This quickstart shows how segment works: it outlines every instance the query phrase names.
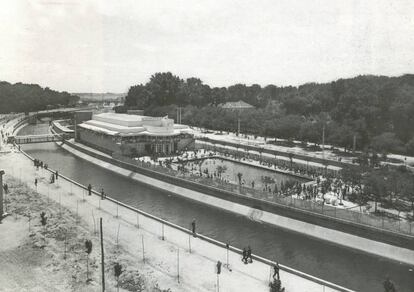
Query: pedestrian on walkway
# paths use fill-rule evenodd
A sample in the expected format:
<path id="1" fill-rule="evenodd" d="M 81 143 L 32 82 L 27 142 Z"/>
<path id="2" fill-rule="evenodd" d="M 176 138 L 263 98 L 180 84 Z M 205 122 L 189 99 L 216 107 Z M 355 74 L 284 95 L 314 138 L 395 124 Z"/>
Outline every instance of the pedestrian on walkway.
<path id="1" fill-rule="evenodd" d="M 57 169 L 55 173 L 56 179 L 57 180 L 58 180 L 58 176 L 59 176 Z"/>
<path id="2" fill-rule="evenodd" d="M 91 184 L 89 184 L 88 187 L 88 195 L 91 196 L 92 188 Z"/>
<path id="3" fill-rule="evenodd" d="M 38 182 L 37 178 L 35 178 L 34 182 L 36 189 L 37 187 Z"/>
<path id="4" fill-rule="evenodd" d="M 248 246 L 246 260 L 248 260 L 248 263 L 252 263 L 253 262 L 252 257 L 252 251 L 250 246 Z"/>
<path id="5" fill-rule="evenodd" d="M 242 257 L 242 262 L 245 264 L 247 264 L 247 252 L 246 248 L 243 248 Z"/>
<path id="6" fill-rule="evenodd" d="M 101 200 L 104 200 L 105 199 L 105 195 L 104 190 L 102 187 L 101 194 Z"/>
<path id="7" fill-rule="evenodd" d="M 196 221 L 197 220 L 193 219 L 192 224 L 191 222 L 193 236 L 196 237 Z"/>
<path id="8" fill-rule="evenodd" d="M 278 262 L 275 262 L 273 266 L 274 273 L 273 274 L 273 279 L 275 280 L 277 280 L 275 279 L 280 280 L 280 276 L 279 274 L 280 268 Z M 277 275 L 277 279 L 276 277 Z"/>

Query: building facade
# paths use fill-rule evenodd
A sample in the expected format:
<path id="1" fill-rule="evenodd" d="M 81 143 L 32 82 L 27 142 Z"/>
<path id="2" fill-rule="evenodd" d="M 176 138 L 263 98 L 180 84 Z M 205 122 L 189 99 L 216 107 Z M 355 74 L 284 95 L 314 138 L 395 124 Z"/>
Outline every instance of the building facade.
<path id="1" fill-rule="evenodd" d="M 153 117 L 137 115 L 110 113 L 100 113 L 102 114 L 93 115 L 92 119 L 83 122 L 76 126 L 76 140 L 87 145 L 109 154 L 118 154 L 132 156 L 155 156 L 170 155 L 185 150 L 190 150 L 194 149 L 194 136 L 190 128 L 184 125 L 176 125 L 173 120 L 166 117 Z"/>

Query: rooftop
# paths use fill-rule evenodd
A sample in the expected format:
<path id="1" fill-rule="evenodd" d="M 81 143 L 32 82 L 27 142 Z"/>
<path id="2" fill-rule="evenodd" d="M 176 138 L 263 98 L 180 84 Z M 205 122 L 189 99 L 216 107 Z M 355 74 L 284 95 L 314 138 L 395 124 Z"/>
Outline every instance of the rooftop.
<path id="1" fill-rule="evenodd" d="M 223 108 L 226 109 L 246 109 L 253 108 L 255 107 L 241 100 L 234 102 L 227 102 L 220 106 Z"/>
<path id="2" fill-rule="evenodd" d="M 136 115 L 125 114 L 115 113 L 100 113 L 102 114 L 97 114 L 93 116 L 96 117 L 101 117 L 101 118 L 117 120 L 124 121 L 141 121 L 146 118 L 146 116 Z"/>

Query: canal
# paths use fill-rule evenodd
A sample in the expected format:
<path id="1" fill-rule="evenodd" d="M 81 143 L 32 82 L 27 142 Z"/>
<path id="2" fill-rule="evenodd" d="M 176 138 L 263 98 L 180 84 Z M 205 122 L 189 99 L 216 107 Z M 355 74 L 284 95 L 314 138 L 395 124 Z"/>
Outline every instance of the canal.
<path id="1" fill-rule="evenodd" d="M 111 196 L 125 203 L 175 223 L 181 226 L 189 228 L 194 217 L 197 222 L 197 228 L 200 233 L 241 248 L 251 246 L 254 253 L 312 275 L 358 291 L 377 292 L 384 291 L 382 283 L 388 274 L 395 283 L 399 292 L 414 292 L 414 272 L 410 271 L 410 266 L 305 236 L 301 234 L 252 221 L 245 217 L 239 216 L 174 196 L 139 183 L 83 160 L 62 149 L 54 143 L 24 144 L 23 149 L 32 156 L 45 162 L 51 167 L 63 174 L 85 185 L 90 183 L 97 189 L 103 188 Z M 19 134 L 43 133 L 49 129 L 44 123 L 36 126 L 28 126 L 22 129 Z M 241 260 L 230 264 L 235 265 L 242 264 Z"/>

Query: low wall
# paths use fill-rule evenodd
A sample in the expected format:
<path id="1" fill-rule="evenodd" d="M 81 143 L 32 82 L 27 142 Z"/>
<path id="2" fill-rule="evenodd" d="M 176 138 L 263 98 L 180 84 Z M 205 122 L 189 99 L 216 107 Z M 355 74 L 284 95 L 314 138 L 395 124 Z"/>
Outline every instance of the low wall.
<path id="1" fill-rule="evenodd" d="M 68 129 L 67 127 L 60 124 L 60 120 L 56 120 L 58 121 L 53 121 L 51 122 L 53 131 L 58 134 L 65 134 L 65 138 L 66 137 L 74 138 L 74 130 Z"/>
<path id="2" fill-rule="evenodd" d="M 243 196 L 231 192 L 208 186 L 151 170 L 100 155 L 97 153 L 78 146 L 66 140 L 66 142 L 69 146 L 79 151 L 87 154 L 98 159 L 128 170 L 156 179 L 184 188 L 199 192 L 214 197 L 222 199 L 256 209 L 312 224 L 330 229 L 339 231 L 371 240 L 407 249 L 414 250 L 414 236 L 406 235 L 344 220 L 327 216 L 296 208 L 251 197 Z"/>

